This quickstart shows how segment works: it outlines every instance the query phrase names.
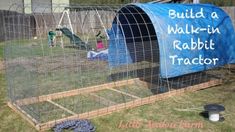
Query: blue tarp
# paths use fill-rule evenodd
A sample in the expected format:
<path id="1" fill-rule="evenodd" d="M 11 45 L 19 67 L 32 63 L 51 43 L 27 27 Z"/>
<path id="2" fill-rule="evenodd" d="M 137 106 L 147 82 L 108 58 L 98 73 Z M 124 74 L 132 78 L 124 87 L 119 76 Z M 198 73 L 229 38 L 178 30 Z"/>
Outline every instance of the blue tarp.
<path id="1" fill-rule="evenodd" d="M 207 4 L 162 4 L 146 3 L 142 4 L 138 3 L 136 4 L 126 5 L 119 10 L 113 22 L 112 28 L 108 32 L 110 38 L 109 47 L 109 66 L 112 67 L 143 61 L 158 62 L 160 63 L 160 76 L 163 78 L 169 78 L 206 70 L 209 69 L 218 67 L 226 64 L 235 63 L 235 36 L 233 26 L 230 18 L 223 10 L 215 6 Z M 207 44 L 203 48 L 202 43 Z M 199 42 L 199 47 L 197 47 Z"/>

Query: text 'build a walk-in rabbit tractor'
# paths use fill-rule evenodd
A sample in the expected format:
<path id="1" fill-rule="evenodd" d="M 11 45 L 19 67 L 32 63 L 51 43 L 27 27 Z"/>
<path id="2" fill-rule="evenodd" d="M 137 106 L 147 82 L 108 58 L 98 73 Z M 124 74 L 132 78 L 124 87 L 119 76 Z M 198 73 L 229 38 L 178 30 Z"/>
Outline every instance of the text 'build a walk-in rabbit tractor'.
<path id="1" fill-rule="evenodd" d="M 108 114 L 117 111 L 142 105 L 147 104 L 170 97 L 176 96 L 188 91 L 194 91 L 214 86 L 219 85 L 229 72 L 227 69 L 221 67 L 235 62 L 234 30 L 229 16 L 220 8 L 210 5 L 159 4 L 153 3 L 143 3 L 125 5 L 121 7 L 117 6 L 71 6 L 67 7 L 59 6 L 51 11 L 45 10 L 39 12 L 35 9 L 32 14 L 23 14 L 16 12 L 28 6 L 13 5 L 5 17 L 6 44 L 4 49 L 6 69 L 6 75 L 8 87 L 9 106 L 19 113 L 39 130 L 45 130 L 65 120 L 81 118 L 90 118 Z"/>

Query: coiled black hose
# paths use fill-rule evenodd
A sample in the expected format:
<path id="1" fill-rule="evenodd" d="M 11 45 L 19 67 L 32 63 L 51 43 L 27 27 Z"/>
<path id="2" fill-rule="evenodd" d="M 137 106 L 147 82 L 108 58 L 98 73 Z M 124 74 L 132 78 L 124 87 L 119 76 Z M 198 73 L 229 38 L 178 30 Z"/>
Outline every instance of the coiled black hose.
<path id="1" fill-rule="evenodd" d="M 55 132 L 62 132 L 63 129 L 73 130 L 75 132 L 95 132 L 95 128 L 92 123 L 88 120 L 83 119 L 80 119 L 76 120 L 71 120 L 65 121 L 55 125 L 53 129 L 54 131 Z"/>

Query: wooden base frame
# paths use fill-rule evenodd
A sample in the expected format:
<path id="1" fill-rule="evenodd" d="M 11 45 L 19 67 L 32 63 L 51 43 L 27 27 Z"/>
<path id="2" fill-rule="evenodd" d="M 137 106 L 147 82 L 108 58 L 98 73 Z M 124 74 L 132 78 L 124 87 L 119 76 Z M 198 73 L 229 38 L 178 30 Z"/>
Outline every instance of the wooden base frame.
<path id="1" fill-rule="evenodd" d="M 223 82 L 222 81 L 221 79 L 216 79 L 212 80 L 192 86 L 170 91 L 165 93 L 158 94 L 143 98 L 140 98 L 136 96 L 114 89 L 113 88 L 132 84 L 135 82 L 141 82 L 142 84 L 149 85 L 145 83 L 147 82 L 142 82 L 142 81 L 136 78 L 135 79 L 131 79 L 123 81 L 121 81 L 95 86 L 79 89 L 63 92 L 56 93 L 37 97 L 30 98 L 18 100 L 14 103 L 10 102 L 8 102 L 8 106 L 18 113 L 31 124 L 38 130 L 41 131 L 47 130 L 54 126 L 56 124 L 67 120 L 76 119 L 82 119 L 86 118 L 87 119 L 96 117 L 109 114 L 113 112 L 114 112 L 139 106 L 152 103 L 156 101 L 162 100 L 166 98 L 178 95 L 180 95 L 186 92 L 191 92 L 208 88 L 214 86 L 219 85 Z M 74 96 L 80 94 L 89 93 L 97 91 L 104 90 L 104 89 L 108 89 L 113 90 L 117 92 L 122 92 L 120 93 L 125 94 L 128 96 L 133 96 L 134 100 L 124 103 L 118 104 L 114 104 L 111 106 L 106 107 L 95 110 L 92 111 L 79 114 L 74 113 L 60 106 L 58 106 L 72 114 L 72 116 L 56 120 L 51 121 L 44 123 L 39 123 L 18 106 L 25 105 L 46 101 L 53 104 L 58 105 L 51 100 L 61 98 L 72 96 Z"/>

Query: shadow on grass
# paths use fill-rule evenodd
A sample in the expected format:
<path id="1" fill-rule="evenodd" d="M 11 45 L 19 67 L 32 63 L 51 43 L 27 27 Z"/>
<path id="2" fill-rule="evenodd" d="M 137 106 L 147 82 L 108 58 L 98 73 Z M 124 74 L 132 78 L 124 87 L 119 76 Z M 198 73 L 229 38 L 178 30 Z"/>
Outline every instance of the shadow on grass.
<path id="1" fill-rule="evenodd" d="M 198 114 L 206 119 L 210 118 L 209 117 L 209 115 L 207 111 L 202 111 L 204 112 L 201 112 Z"/>

